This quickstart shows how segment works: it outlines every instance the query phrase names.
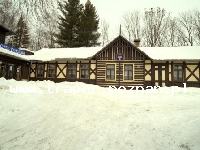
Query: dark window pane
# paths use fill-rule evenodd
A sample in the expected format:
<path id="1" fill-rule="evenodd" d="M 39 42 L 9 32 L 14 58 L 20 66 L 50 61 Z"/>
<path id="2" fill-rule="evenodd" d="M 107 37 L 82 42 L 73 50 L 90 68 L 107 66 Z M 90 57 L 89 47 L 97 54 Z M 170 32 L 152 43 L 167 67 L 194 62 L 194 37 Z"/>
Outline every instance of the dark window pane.
<path id="1" fill-rule="evenodd" d="M 131 64 L 125 64 L 124 67 L 124 80 L 133 80 L 133 65 Z"/>

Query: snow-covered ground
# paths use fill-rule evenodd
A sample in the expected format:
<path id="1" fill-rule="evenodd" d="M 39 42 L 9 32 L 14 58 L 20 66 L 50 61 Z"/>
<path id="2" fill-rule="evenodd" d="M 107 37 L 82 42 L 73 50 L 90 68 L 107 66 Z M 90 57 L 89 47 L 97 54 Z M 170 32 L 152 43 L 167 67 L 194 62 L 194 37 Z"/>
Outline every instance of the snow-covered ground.
<path id="1" fill-rule="evenodd" d="M 78 82 L 74 83 L 70 82 L 56 83 L 48 81 L 28 82 L 24 81 L 6 80 L 0 77 L 0 149 L 3 150 L 79 150 L 200 150 L 200 88 L 186 88 L 187 93 L 182 89 L 176 94 L 171 93 L 172 88 L 163 88 L 169 92 L 160 93 L 157 90 L 155 94 L 139 91 L 128 91 L 125 93 L 119 91 L 115 93 L 108 93 L 108 88 L 104 88 L 92 85 L 88 85 Z M 28 86 L 36 90 L 35 93 L 14 93 L 13 88 L 19 86 L 28 89 Z"/>

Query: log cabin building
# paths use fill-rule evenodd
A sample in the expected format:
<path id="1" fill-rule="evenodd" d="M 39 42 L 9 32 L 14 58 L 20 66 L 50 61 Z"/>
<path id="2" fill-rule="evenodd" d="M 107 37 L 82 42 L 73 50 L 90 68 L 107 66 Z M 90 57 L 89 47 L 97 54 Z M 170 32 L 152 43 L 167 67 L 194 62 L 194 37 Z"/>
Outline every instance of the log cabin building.
<path id="1" fill-rule="evenodd" d="M 135 40 L 133 44 L 122 36 L 120 35 L 104 47 L 67 48 L 44 48 L 34 53 L 34 55 L 25 55 L 15 54 L 15 58 L 6 56 L 0 53 L 0 62 L 3 58 L 9 61 L 14 60 L 15 63 L 23 67 L 23 79 L 35 81 L 40 80 L 40 81 L 49 80 L 56 82 L 61 82 L 66 81 L 75 82 L 75 81 L 98 85 L 104 87 L 113 86 L 118 87 L 122 86 L 126 87 L 131 86 L 140 86 L 144 87 L 151 86 L 177 86 L 182 87 L 184 82 L 189 87 L 200 87 L 200 46 L 172 47 L 139 47 L 139 41 Z"/>

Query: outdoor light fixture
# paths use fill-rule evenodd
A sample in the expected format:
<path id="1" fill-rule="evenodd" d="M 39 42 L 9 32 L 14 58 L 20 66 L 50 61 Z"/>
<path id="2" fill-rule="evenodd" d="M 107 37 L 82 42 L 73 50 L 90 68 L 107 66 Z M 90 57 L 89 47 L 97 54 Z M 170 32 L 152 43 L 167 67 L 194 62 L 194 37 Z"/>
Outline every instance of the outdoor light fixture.
<path id="1" fill-rule="evenodd" d="M 0 62 L 0 66 L 2 64 L 1 60 Z"/>

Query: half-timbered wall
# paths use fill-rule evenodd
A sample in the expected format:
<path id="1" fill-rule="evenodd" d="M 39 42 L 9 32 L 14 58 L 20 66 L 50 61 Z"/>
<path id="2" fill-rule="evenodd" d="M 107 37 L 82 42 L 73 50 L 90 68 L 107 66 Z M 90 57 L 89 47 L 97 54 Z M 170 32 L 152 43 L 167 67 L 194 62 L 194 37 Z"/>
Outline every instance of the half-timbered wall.
<path id="1" fill-rule="evenodd" d="M 193 62 L 173 61 L 155 61 L 153 62 L 149 60 L 146 60 L 145 63 L 145 86 L 177 86 L 182 87 L 184 82 L 189 87 L 200 87 L 200 62 Z M 181 66 L 182 68 L 183 69 L 179 70 L 182 77 L 183 78 L 179 80 L 175 79 L 174 74 L 175 70 L 175 66 Z"/>
<path id="2" fill-rule="evenodd" d="M 30 80 L 50 80 L 55 82 L 72 81 L 76 81 L 83 82 L 91 84 L 95 84 L 96 74 L 96 62 L 93 60 L 72 61 L 74 60 L 70 61 L 58 61 L 44 62 L 40 62 L 34 63 L 31 65 L 30 72 Z M 82 64 L 86 64 L 89 65 L 89 77 L 87 78 L 81 78 L 81 74 L 80 67 Z M 68 72 L 68 65 L 69 65 L 72 64 L 76 66 L 76 77 L 74 78 L 70 78 L 67 76 Z M 48 67 L 51 63 L 52 64 L 56 66 L 55 72 L 55 76 L 51 77 L 48 77 L 47 72 L 48 74 Z M 40 77 L 37 76 L 38 66 L 40 65 L 44 65 L 44 74 Z"/>

